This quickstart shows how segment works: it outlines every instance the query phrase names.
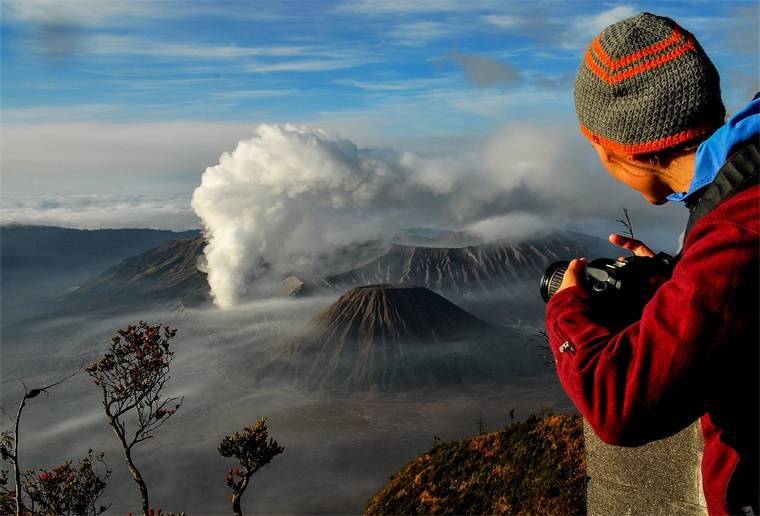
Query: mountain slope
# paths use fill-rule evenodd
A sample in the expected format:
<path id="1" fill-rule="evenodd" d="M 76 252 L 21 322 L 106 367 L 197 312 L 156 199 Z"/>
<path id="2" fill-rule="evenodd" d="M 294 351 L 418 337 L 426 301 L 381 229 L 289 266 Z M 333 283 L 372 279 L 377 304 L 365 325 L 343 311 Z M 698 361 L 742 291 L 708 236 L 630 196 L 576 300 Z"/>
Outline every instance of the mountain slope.
<path id="1" fill-rule="evenodd" d="M 436 386 L 467 385 L 486 382 L 505 382 L 522 375 L 534 373 L 542 368 L 532 348 L 524 346 L 525 337 L 506 329 L 482 321 L 427 288 L 404 285 L 379 284 L 353 288 L 312 319 L 305 332 L 287 342 L 263 369 L 261 377 L 287 378 L 307 390 L 325 390 L 377 392 Z"/>
<path id="2" fill-rule="evenodd" d="M 109 229 L 87 230 L 47 226 L 5 225 L 0 227 L 0 258 L 4 272 L 26 269 L 43 270 L 52 273 L 51 269 L 69 272 L 80 269 L 103 269 L 116 264 L 128 257 L 136 255 L 153 248 L 165 241 L 192 237 L 198 235 L 198 231 L 177 232 L 165 230 L 143 229 Z"/>
<path id="3" fill-rule="evenodd" d="M 23 317 L 62 295 L 68 290 L 125 259 L 153 248 L 165 241 L 197 235 L 198 231 L 178 232 L 148 229 L 111 229 L 87 230 L 45 226 L 14 225 L 0 225 L 0 282 L 2 286 L 2 303 L 3 321 L 8 320 L 12 313 Z"/>
<path id="4" fill-rule="evenodd" d="M 205 241 L 200 237 L 165 242 L 156 248 L 128 259 L 86 282 L 66 297 L 65 301 L 68 306 L 84 306 L 113 307 L 131 304 L 145 305 L 149 303 L 181 301 L 190 304 L 201 302 L 208 300 L 208 286 L 205 274 L 199 268 L 199 262 L 202 258 Z"/>
<path id="5" fill-rule="evenodd" d="M 366 505 L 365 515 L 403 514 L 538 514 L 565 515 L 586 513 L 585 465 L 582 423 L 580 416 L 561 415 L 542 418 L 530 417 L 524 422 L 512 424 L 497 432 L 437 445 L 427 453 L 416 458 L 398 471 Z"/>
<path id="6" fill-rule="evenodd" d="M 498 243 L 464 247 L 445 248 L 421 247 L 395 245 L 385 254 L 366 265 L 349 271 L 323 278 L 327 284 L 338 290 L 344 290 L 353 286 L 383 282 L 421 285 L 448 296 L 465 297 L 499 296 L 523 301 L 526 297 L 537 297 L 538 283 L 547 265 L 554 261 L 580 256 L 607 256 L 611 251 L 611 246 L 596 238 L 574 233 L 559 233 L 541 238 L 515 243 Z"/>
<path id="7" fill-rule="evenodd" d="M 463 247 L 426 247 L 399 245 L 383 247 L 377 242 L 336 250 L 333 256 L 319 257 L 324 270 L 344 270 L 339 273 L 320 276 L 290 272 L 300 285 L 299 293 L 344 292 L 356 286 L 381 283 L 392 283 L 424 286 L 467 306 L 471 310 L 476 310 L 476 302 L 482 302 L 483 306 L 477 309 L 478 315 L 485 316 L 486 312 L 501 310 L 493 302 L 493 298 L 516 301 L 515 306 L 532 306 L 525 310 L 532 313 L 542 304 L 538 294 L 538 282 L 546 266 L 552 261 L 580 256 L 611 256 L 614 251 L 610 245 L 598 238 L 572 232 L 563 232 L 516 243 L 500 243 Z M 166 248 L 155 249 L 123 262 L 83 285 L 75 295 L 79 304 L 90 294 L 104 295 L 108 290 L 119 293 L 126 285 L 141 286 L 133 294 L 151 294 L 146 299 L 201 300 L 209 297 L 205 273 L 195 267 L 204 247 L 203 237 L 198 236 L 170 248 L 177 254 L 176 259 L 184 268 L 165 275 L 155 273 L 165 269 L 167 260 L 171 260 Z M 292 293 L 287 284 L 279 287 L 280 294 Z M 94 306 L 103 298 L 94 298 L 90 304 Z M 185 279 L 182 283 L 176 281 L 177 275 Z M 489 321 L 500 319 L 489 314 Z M 262 294 L 276 294 L 276 289 Z"/>

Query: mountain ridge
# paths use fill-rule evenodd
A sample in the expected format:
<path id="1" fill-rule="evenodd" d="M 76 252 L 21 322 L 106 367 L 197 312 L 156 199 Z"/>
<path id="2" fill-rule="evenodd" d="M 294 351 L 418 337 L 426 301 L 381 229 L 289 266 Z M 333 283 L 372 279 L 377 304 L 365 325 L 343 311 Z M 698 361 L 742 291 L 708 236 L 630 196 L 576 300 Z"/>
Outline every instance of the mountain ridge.
<path id="1" fill-rule="evenodd" d="M 460 302 L 475 299 L 482 299 L 489 302 L 495 296 L 522 302 L 537 297 L 537 284 L 546 267 L 551 261 L 579 256 L 610 256 L 615 252 L 611 245 L 597 238 L 568 231 L 513 243 L 501 242 L 461 247 L 430 247 L 393 244 L 383 247 L 373 244 L 375 257 L 363 260 L 363 264 L 338 273 L 324 276 L 291 272 L 280 287 L 269 294 L 302 295 L 311 293 L 344 292 L 356 286 L 389 282 L 424 286 Z M 205 273 L 197 265 L 203 263 L 204 237 L 197 236 L 174 246 L 175 252 L 186 255 L 181 261 L 184 270 L 173 273 L 187 279 L 188 292 L 180 292 L 175 281 L 165 285 L 150 282 L 164 279 L 161 275 L 151 274 L 152 269 L 160 268 L 167 259 L 164 249 L 155 248 L 114 266 L 82 285 L 75 295 L 81 303 L 94 284 L 103 290 L 110 281 L 113 291 L 132 284 L 131 294 L 138 297 L 142 295 L 146 301 L 171 299 L 193 303 L 210 301 Z"/>

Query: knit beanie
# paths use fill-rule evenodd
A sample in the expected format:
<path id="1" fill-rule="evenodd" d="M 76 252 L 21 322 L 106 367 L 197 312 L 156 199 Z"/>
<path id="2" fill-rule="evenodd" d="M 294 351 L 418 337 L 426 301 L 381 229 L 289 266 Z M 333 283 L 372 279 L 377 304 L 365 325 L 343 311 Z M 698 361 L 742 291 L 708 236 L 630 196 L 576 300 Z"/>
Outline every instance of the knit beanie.
<path id="1" fill-rule="evenodd" d="M 574 99 L 581 130 L 589 139 L 606 147 L 630 156 L 659 152 L 691 141 L 704 139 L 723 123 L 725 111 L 721 98 L 718 71 L 694 37 L 670 19 L 645 12 L 609 26 L 595 39 L 588 48 L 575 80 Z"/>

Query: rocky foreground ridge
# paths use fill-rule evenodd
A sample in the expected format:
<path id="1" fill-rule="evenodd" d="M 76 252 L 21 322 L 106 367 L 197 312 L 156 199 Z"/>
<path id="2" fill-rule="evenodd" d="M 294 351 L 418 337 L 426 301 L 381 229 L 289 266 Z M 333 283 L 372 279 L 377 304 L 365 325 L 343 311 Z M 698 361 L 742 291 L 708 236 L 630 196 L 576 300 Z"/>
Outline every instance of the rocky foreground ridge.
<path id="1" fill-rule="evenodd" d="M 438 444 L 403 467 L 368 501 L 364 512 L 368 515 L 405 514 L 514 514 L 573 515 L 586 513 L 586 470 L 581 416 L 572 415 L 557 415 L 539 418 L 532 416 L 525 421 L 512 424 L 498 431 L 452 442 Z"/>

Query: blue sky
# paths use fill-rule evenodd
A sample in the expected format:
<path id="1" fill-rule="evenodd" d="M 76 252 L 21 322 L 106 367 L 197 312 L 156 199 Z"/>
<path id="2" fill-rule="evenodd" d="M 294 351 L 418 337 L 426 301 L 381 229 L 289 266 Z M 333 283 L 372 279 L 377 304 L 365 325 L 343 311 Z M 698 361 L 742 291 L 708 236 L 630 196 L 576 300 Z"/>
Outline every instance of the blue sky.
<path id="1" fill-rule="evenodd" d="M 743 103 L 758 85 L 757 1 L 616 2 L 395 0 L 250 2 L 152 1 L 6 0 L 2 2 L 1 90 L 3 133 L 3 197 L 59 195 L 135 194 L 187 195 L 204 169 L 260 123 L 305 123 L 337 131 L 362 146 L 392 146 L 426 154 L 457 153 L 509 123 L 524 121 L 574 126 L 572 79 L 586 44 L 606 25 L 644 10 L 673 17 L 695 34 L 721 71 L 724 96 L 730 111 Z"/>
<path id="2" fill-rule="evenodd" d="M 609 23 L 644 10 L 672 16 L 697 35 L 722 72 L 728 104 L 737 104 L 749 89 L 742 82 L 756 73 L 756 32 L 757 3 L 752 1 L 607 3 L 601 2 L 458 2 L 442 1 L 266 2 L 136 1 L 4 1 L 2 23 L 2 102 L 7 122 L 78 120 L 121 121 L 206 120 L 284 121 L 377 112 L 395 105 L 416 105 L 407 123 L 439 131 L 443 128 L 481 129 L 507 116 L 544 116 L 572 110 L 568 91 L 583 48 L 596 33 Z M 424 108 L 431 110 L 422 120 L 417 112 Z"/>

